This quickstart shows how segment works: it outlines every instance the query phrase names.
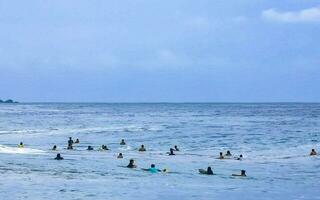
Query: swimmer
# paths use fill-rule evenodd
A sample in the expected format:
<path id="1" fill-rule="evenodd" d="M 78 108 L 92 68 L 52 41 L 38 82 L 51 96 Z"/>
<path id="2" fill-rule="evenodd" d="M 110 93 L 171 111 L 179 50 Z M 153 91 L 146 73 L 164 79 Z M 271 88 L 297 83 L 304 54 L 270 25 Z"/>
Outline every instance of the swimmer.
<path id="1" fill-rule="evenodd" d="M 315 149 L 312 149 L 310 153 L 310 156 L 314 156 L 317 155 L 317 151 L 316 153 Z"/>
<path id="2" fill-rule="evenodd" d="M 180 151 L 178 147 L 177 146 L 176 144 L 174 147 L 175 152 L 176 151 Z"/>
<path id="3" fill-rule="evenodd" d="M 246 171 L 245 170 L 241 170 L 241 174 L 232 174 L 232 176 L 241 176 L 245 177 L 246 175 Z"/>
<path id="4" fill-rule="evenodd" d="M 52 149 L 53 150 L 55 150 L 53 151 L 57 150 L 57 146 L 55 144 Z"/>
<path id="5" fill-rule="evenodd" d="M 120 143 L 120 145 L 126 145 L 125 141 L 124 140 L 123 138 Z"/>
<path id="6" fill-rule="evenodd" d="M 156 164 L 151 164 L 151 167 L 148 169 L 142 169 L 142 170 L 148 171 L 152 173 L 162 172 L 161 171 L 161 170 L 156 168 L 155 165 Z"/>
<path id="7" fill-rule="evenodd" d="M 18 148 L 24 148 L 24 146 L 23 142 L 20 142 L 18 146 Z"/>
<path id="8" fill-rule="evenodd" d="M 56 157 L 53 159 L 58 160 L 63 160 L 65 158 L 61 157 L 60 153 L 58 153 Z"/>
<path id="9" fill-rule="evenodd" d="M 79 139 L 75 139 L 77 140 L 73 143 L 78 143 L 76 144 L 80 143 Z"/>
<path id="10" fill-rule="evenodd" d="M 174 150 L 175 149 L 171 148 L 170 149 L 169 155 L 171 156 L 172 155 L 176 155 L 174 154 Z"/>
<path id="11" fill-rule="evenodd" d="M 136 168 L 137 166 L 136 167 L 135 163 L 133 159 L 130 159 L 129 164 L 128 163 L 127 168 Z"/>
<path id="12" fill-rule="evenodd" d="M 226 156 L 232 156 L 231 151 L 230 153 L 229 149 L 225 155 Z"/>
<path id="13" fill-rule="evenodd" d="M 87 148 L 87 150 L 94 150 L 92 146 L 89 145 Z"/>
<path id="14" fill-rule="evenodd" d="M 223 153 L 221 151 L 220 154 L 218 158 L 219 159 L 224 159 Z"/>
<path id="15" fill-rule="evenodd" d="M 203 169 L 199 169 L 199 173 L 202 174 L 210 175 L 214 175 L 214 174 L 210 166 L 206 169 L 208 170 Z"/>
<path id="16" fill-rule="evenodd" d="M 243 159 L 243 155 L 242 154 L 237 158 L 235 159 L 237 160 L 242 160 Z"/>
<path id="17" fill-rule="evenodd" d="M 123 154 L 122 153 L 118 153 L 120 154 L 116 157 L 119 159 L 122 159 L 123 158 Z"/>
<path id="18" fill-rule="evenodd" d="M 141 147 L 139 149 L 140 152 L 146 151 L 145 147 L 143 146 L 145 145 L 141 145 Z"/>

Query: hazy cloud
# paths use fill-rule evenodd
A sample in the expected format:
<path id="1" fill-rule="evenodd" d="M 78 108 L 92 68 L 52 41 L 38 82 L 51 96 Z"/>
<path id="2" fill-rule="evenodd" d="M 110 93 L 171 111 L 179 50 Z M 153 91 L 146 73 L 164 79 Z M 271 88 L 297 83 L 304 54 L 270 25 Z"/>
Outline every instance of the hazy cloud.
<path id="1" fill-rule="evenodd" d="M 283 22 L 287 23 L 304 22 L 320 22 L 320 7 L 313 7 L 311 8 L 305 9 L 298 11 L 279 11 L 275 9 L 271 9 L 265 10 L 262 13 L 262 18 L 266 20 L 273 21 Z"/>

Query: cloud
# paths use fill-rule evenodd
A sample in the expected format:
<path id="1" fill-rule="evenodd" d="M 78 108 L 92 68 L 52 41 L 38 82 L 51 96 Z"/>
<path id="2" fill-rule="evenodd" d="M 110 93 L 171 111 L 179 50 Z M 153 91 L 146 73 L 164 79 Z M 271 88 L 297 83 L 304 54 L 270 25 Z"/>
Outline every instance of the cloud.
<path id="1" fill-rule="evenodd" d="M 279 11 L 275 9 L 272 9 L 264 10 L 261 15 L 263 19 L 270 21 L 274 21 L 286 23 L 290 23 L 307 22 L 320 22 L 320 7 L 314 7 L 306 9 L 305 9 L 298 11 Z"/>

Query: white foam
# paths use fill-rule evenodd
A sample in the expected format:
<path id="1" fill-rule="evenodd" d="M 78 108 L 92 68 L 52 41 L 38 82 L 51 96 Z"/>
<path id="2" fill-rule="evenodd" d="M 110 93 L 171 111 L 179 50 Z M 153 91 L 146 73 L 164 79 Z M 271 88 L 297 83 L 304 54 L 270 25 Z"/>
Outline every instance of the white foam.
<path id="1" fill-rule="evenodd" d="M 45 152 L 45 151 L 40 150 L 36 149 L 27 148 L 11 147 L 6 146 L 2 145 L 0 145 L 0 153 L 13 154 L 41 154 Z"/>

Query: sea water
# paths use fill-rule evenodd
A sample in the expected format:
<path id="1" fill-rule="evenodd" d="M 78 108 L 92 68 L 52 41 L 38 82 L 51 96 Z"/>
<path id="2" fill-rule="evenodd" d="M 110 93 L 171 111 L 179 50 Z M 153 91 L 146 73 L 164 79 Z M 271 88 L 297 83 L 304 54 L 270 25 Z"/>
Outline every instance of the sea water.
<path id="1" fill-rule="evenodd" d="M 282 199 L 320 199 L 320 161 L 319 156 L 308 156 L 312 147 L 320 152 L 320 104 L 275 104 L 115 104 L 43 103 L 45 104 L 0 104 L 0 199 L 114 199 L 226 199 Z M 244 155 L 243 160 L 228 159 L 222 160 L 216 159 L 220 153 L 228 150 L 235 156 Z M 150 173 L 140 169 L 147 168 L 152 164 L 161 169 L 168 169 L 169 173 Z M 72 150 L 66 150 L 68 137 L 79 138 L 81 142 Z M 197 169 L 211 167 L 216 175 L 210 176 L 199 174 Z M 168 156 L 167 151 L 176 144 L 180 149 L 176 156 Z M 135 159 L 138 169 L 125 168 L 131 158 Z M 247 177 L 231 177 L 232 173 L 239 173 L 243 169 L 247 171 Z M 147 147 L 146 153 L 136 151 L 142 143 Z M 107 145 L 110 151 L 97 151 L 101 144 Z M 59 153 L 66 159 L 60 161 L 52 159 Z M 24 142 L 26 148 L 20 149 L 16 147 L 20 141 Z M 123 137 L 128 144 L 120 147 L 119 143 Z M 120 151 L 124 156 L 123 160 L 115 158 Z M 86 151 L 88 145 L 94 146 L 95 151 Z M 58 146 L 57 152 L 50 150 L 54 144 Z"/>

